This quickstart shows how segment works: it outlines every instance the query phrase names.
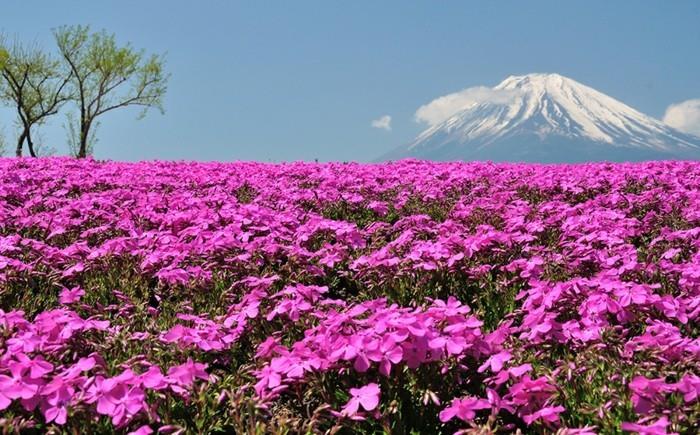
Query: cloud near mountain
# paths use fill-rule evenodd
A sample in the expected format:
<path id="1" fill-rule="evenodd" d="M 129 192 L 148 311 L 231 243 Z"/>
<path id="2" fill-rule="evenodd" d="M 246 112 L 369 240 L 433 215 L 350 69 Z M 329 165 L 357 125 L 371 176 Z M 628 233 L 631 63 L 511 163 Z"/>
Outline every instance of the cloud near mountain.
<path id="1" fill-rule="evenodd" d="M 692 99 L 675 104 L 670 105 L 667 109 L 664 116 L 663 121 L 667 124 L 679 130 L 700 136 L 700 99 Z"/>
<path id="2" fill-rule="evenodd" d="M 416 121 L 425 123 L 431 126 L 438 124 L 448 119 L 459 112 L 477 104 L 485 102 L 490 102 L 496 104 L 507 104 L 520 94 L 519 90 L 496 89 L 483 86 L 477 86 L 464 89 L 460 91 L 439 97 L 422 106 L 416 111 L 415 116 Z"/>

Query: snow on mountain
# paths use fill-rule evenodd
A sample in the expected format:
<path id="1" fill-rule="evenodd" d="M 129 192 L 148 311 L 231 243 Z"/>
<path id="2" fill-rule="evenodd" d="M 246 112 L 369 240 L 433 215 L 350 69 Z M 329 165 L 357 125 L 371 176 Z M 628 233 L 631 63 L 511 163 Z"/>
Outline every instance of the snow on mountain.
<path id="1" fill-rule="evenodd" d="M 384 156 L 382 160 L 410 157 L 435 160 L 478 160 L 544 162 L 631 161 L 663 159 L 700 159 L 700 137 L 683 133 L 616 100 L 583 84 L 557 74 L 530 74 L 522 76 L 511 76 L 492 89 L 509 98 L 495 100 L 475 101 L 454 115 L 422 132 L 411 144 L 399 148 Z"/>

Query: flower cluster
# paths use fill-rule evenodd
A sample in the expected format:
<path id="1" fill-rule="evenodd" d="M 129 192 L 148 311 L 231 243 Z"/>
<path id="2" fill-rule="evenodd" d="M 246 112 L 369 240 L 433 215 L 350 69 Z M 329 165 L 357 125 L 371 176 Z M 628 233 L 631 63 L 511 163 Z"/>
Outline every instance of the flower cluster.
<path id="1" fill-rule="evenodd" d="M 148 162 L 138 164 L 60 159 L 4 159 L 0 161 L 0 426 L 5 430 L 159 433 L 217 432 L 333 432 L 343 428 L 358 432 L 468 433 L 555 432 L 573 434 L 629 432 L 647 434 L 700 432 L 700 163 L 656 162 L 632 164 L 534 165 L 404 161 L 377 165 Z"/>

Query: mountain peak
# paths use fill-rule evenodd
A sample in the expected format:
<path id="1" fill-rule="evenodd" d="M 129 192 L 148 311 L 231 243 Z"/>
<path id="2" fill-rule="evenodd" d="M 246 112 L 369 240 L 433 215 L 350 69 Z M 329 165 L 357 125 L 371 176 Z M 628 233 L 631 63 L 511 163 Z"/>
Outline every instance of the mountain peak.
<path id="1" fill-rule="evenodd" d="M 552 92 L 564 88 L 589 88 L 582 84 L 570 78 L 554 73 L 533 73 L 519 76 L 512 75 L 508 77 L 493 89 L 515 89 L 546 92 Z"/>
<path id="2" fill-rule="evenodd" d="M 502 83 L 511 82 L 515 83 L 532 82 L 540 82 L 538 83 L 568 81 L 575 82 L 574 80 L 556 73 L 530 73 L 523 75 L 511 75 L 506 78 Z"/>
<path id="3" fill-rule="evenodd" d="M 700 158 L 700 138 L 677 131 L 660 121 L 646 115 L 607 95 L 567 77 L 554 73 L 535 73 L 519 76 L 509 76 L 490 91 L 498 97 L 474 102 L 441 123 L 432 126 L 420 134 L 413 143 L 389 154 L 388 158 L 411 157 L 441 160 L 457 159 L 507 161 L 537 161 L 552 162 L 565 161 L 636 160 L 690 158 Z"/>

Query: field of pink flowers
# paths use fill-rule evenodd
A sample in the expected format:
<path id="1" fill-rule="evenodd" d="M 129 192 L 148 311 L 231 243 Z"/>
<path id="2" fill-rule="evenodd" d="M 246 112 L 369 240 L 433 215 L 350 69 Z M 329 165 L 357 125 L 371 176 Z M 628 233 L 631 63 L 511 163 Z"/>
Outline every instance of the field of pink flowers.
<path id="1" fill-rule="evenodd" d="M 674 162 L 542 166 L 509 164 L 400 162 L 391 164 L 123 163 L 60 159 L 0 159 L 0 424 L 5 432 L 102 433 L 457 433 L 697 433 L 700 429 L 700 163 Z"/>

